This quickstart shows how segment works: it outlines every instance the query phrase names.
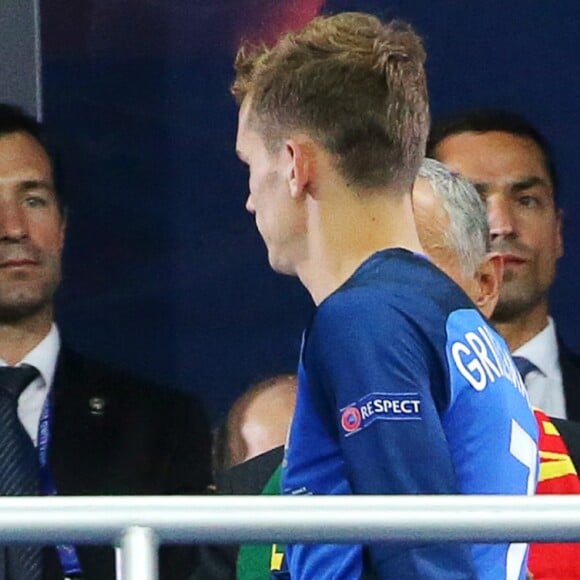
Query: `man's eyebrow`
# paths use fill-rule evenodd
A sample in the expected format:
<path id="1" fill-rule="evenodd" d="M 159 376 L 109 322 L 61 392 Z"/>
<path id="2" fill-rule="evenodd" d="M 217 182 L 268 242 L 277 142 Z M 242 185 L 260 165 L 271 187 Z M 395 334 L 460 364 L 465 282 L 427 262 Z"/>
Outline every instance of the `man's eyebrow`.
<path id="1" fill-rule="evenodd" d="M 490 188 L 490 184 L 485 182 L 475 182 L 473 181 L 471 182 L 473 186 L 479 194 L 484 194 L 488 192 Z"/>
<path id="2" fill-rule="evenodd" d="M 530 189 L 536 186 L 541 186 L 551 188 L 551 184 L 547 179 L 537 176 L 527 176 L 512 182 L 509 187 L 510 191 L 516 193 Z M 472 184 L 479 194 L 483 195 L 489 192 L 492 188 L 492 184 L 485 182 L 477 182 L 473 181 Z"/>
<path id="3" fill-rule="evenodd" d="M 27 179 L 29 180 L 24 180 L 18 184 L 18 190 L 24 192 L 35 190 L 42 189 L 49 191 L 54 191 L 54 185 L 51 180 L 37 179 Z"/>
<path id="4" fill-rule="evenodd" d="M 542 186 L 550 188 L 551 184 L 545 179 L 541 177 L 537 176 L 528 176 L 530 177 L 525 177 L 512 183 L 511 187 L 511 191 L 516 193 L 527 190 L 536 186 Z"/>

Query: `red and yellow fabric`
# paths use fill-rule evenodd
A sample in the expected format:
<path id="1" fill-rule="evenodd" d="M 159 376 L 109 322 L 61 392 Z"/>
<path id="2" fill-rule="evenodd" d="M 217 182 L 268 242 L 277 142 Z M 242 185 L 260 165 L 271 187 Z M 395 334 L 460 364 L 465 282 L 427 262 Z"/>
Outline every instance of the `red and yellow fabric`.
<path id="1" fill-rule="evenodd" d="M 580 494 L 580 479 L 570 456 L 569 451 L 562 437 L 548 416 L 540 410 L 534 410 L 539 427 L 539 434 L 540 473 L 537 490 L 537 494 Z M 580 544 L 574 543 L 550 544 L 534 544 L 530 545 L 529 569 L 533 576 L 534 580 L 559 580 L 580 578 Z"/>

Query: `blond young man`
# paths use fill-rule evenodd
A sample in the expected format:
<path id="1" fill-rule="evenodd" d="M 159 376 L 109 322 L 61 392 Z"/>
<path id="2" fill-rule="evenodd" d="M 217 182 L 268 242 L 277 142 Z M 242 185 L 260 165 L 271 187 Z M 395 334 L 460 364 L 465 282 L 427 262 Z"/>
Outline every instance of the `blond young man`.
<path id="1" fill-rule="evenodd" d="M 368 14 L 350 13 L 315 19 L 300 31 L 285 36 L 272 48 L 243 46 L 238 54 L 233 92 L 240 106 L 237 152 L 250 169 L 250 194 L 246 204 L 266 245 L 271 266 L 279 272 L 298 276 L 318 307 L 305 333 L 299 369 L 298 397 L 282 477 L 282 492 L 288 494 L 532 493 L 536 484 L 537 428 L 521 381 L 504 342 L 489 326 L 465 294 L 423 256 L 415 225 L 410 192 L 424 153 L 429 123 L 422 42 L 408 25 L 383 22 Z M 303 578 L 415 577 L 428 578 L 524 578 L 527 545 L 409 544 L 363 546 L 289 545 L 286 559 L 292 580 Z"/>

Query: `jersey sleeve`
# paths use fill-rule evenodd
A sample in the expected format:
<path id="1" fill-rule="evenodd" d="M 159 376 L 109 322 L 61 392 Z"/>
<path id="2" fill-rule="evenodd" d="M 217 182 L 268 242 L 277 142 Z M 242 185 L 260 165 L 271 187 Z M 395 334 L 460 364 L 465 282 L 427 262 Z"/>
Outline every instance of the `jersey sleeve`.
<path id="1" fill-rule="evenodd" d="M 352 292 L 323 304 L 318 312 L 305 345 L 304 366 L 314 406 L 329 430 L 340 451 L 348 484 L 354 494 L 456 494 L 457 485 L 448 447 L 440 416 L 449 399 L 446 373 L 438 352 L 422 330 L 421 321 L 413 318 L 403 309 L 377 301 L 369 301 L 363 293 Z M 467 546 L 458 544 L 418 546 L 389 543 L 369 546 L 368 554 L 379 577 L 400 577 L 402 569 L 415 578 L 473 578 L 471 558 Z"/>

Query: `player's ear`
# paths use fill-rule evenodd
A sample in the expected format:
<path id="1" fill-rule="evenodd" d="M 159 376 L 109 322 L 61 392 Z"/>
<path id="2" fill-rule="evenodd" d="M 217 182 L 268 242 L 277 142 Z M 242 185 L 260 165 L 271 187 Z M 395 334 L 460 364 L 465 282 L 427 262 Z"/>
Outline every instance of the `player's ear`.
<path id="1" fill-rule="evenodd" d="M 298 198 L 309 192 L 309 185 L 313 176 L 314 167 L 315 165 L 313 155 L 309 141 L 302 138 L 294 138 L 286 140 L 286 158 L 288 162 L 287 171 L 287 176 L 290 193 L 293 198 Z"/>
<path id="2" fill-rule="evenodd" d="M 490 318 L 494 311 L 498 301 L 503 277 L 503 261 L 500 255 L 497 253 L 488 252 L 476 270 L 477 293 L 475 297 L 475 303 L 486 318 Z"/>

